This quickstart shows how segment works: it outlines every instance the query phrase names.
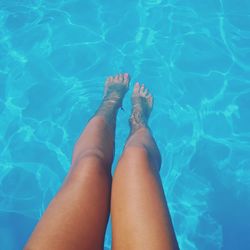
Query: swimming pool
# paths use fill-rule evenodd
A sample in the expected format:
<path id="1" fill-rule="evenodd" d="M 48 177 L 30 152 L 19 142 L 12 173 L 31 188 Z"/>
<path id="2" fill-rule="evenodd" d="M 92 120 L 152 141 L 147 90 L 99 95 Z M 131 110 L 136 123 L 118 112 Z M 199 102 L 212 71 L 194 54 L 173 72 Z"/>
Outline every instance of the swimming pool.
<path id="1" fill-rule="evenodd" d="M 161 174 L 180 246 L 186 250 L 205 249 L 241 250 L 250 249 L 250 214 L 250 41 L 250 1 L 218 0 L 201 1 L 197 0 L 152 0 L 130 1 L 31 0 L 13 1 L 1 0 L 0 5 L 0 189 L 0 249 L 7 250 L 21 249 L 37 221 L 60 186 L 69 168 L 74 143 L 98 105 L 102 96 L 104 77 L 119 72 L 129 72 L 132 76 L 132 84 L 136 79 L 147 84 L 155 97 L 155 102 L 150 124 L 160 148 L 163 160 Z M 128 133 L 127 121 L 131 106 L 128 94 L 124 102 L 125 112 L 119 112 L 117 127 L 115 166 Z M 111 243 L 111 229 L 109 224 L 107 231 L 105 245 L 108 250 Z"/>

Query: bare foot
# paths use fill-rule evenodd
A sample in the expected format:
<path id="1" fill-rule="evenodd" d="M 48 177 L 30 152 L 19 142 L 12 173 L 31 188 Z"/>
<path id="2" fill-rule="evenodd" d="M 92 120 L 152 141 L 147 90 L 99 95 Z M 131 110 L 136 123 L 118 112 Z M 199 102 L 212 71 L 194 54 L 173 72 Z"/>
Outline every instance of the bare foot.
<path id="1" fill-rule="evenodd" d="M 130 78 L 127 72 L 126 74 L 119 74 L 113 77 L 112 76 L 108 77 L 105 84 L 104 93 L 104 101 L 110 101 L 114 103 L 116 103 L 121 106 L 123 98 L 125 94 L 128 90 Z"/>
<path id="2" fill-rule="evenodd" d="M 132 113 L 130 119 L 131 133 L 133 133 L 137 130 L 142 127 L 147 127 L 147 125 L 148 119 L 152 110 L 153 104 L 153 98 L 148 89 L 145 89 L 144 84 L 141 85 L 137 82 L 134 87 L 133 93 L 132 96 L 132 106 L 133 104 Z"/>
<path id="3" fill-rule="evenodd" d="M 96 114 L 97 115 L 103 116 L 106 120 L 114 122 L 115 120 L 116 115 L 117 111 L 122 105 L 123 98 L 128 90 L 130 78 L 127 72 L 123 74 L 119 74 L 113 77 L 111 76 L 107 78 L 105 85 L 104 92 L 104 96 L 101 104 Z"/>

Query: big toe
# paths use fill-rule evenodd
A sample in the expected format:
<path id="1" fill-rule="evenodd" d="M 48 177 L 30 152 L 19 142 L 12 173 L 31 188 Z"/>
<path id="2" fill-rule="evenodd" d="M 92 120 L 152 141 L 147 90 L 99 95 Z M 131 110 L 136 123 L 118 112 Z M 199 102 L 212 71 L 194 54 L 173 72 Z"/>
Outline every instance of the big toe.
<path id="1" fill-rule="evenodd" d="M 125 84 L 128 85 L 130 81 L 130 77 L 128 73 L 124 73 L 123 78 Z"/>

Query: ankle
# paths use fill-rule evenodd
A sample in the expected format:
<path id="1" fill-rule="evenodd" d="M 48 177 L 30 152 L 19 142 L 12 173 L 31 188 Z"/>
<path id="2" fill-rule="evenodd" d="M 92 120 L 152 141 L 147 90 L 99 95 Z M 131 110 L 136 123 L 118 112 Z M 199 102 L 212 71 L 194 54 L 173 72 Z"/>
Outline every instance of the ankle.
<path id="1" fill-rule="evenodd" d="M 147 117 L 140 112 L 133 112 L 131 115 L 130 120 L 129 118 L 130 130 L 130 134 L 132 134 L 139 130 L 140 129 L 145 128 L 143 129 L 148 129 L 148 124 L 147 119 L 148 121 Z"/>

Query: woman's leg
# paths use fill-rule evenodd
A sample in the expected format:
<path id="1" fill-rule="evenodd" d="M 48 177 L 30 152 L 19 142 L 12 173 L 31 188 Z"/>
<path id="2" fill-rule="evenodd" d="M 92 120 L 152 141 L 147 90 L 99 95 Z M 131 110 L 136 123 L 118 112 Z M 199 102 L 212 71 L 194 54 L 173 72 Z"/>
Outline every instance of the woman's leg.
<path id="1" fill-rule="evenodd" d="M 103 249 L 103 242 L 110 209 L 110 198 L 112 177 L 111 176 L 111 167 L 113 159 L 114 145 L 114 135 L 116 118 L 117 112 L 122 103 L 122 100 L 128 88 L 129 80 L 128 74 L 121 74 L 114 77 L 109 77 L 106 82 L 104 94 L 104 98 L 95 116 L 89 122 L 75 146 L 73 156 L 71 169 L 62 187 L 45 212 L 32 235 L 25 249 L 58 250 L 68 250 L 73 249 L 90 250 Z"/>
<path id="2" fill-rule="evenodd" d="M 113 178 L 112 190 L 111 207 L 112 230 L 113 238 L 112 246 L 113 250 L 168 250 L 179 249 L 175 235 L 160 179 L 159 172 L 161 161 L 161 157 L 155 141 L 147 125 L 147 121 L 149 117 L 152 107 L 152 96 L 144 88 L 144 84 L 140 87 L 139 83 L 136 83 L 132 97 L 133 109 L 132 114 L 130 119 L 131 133 L 126 144 L 123 154 L 119 162 Z"/>

